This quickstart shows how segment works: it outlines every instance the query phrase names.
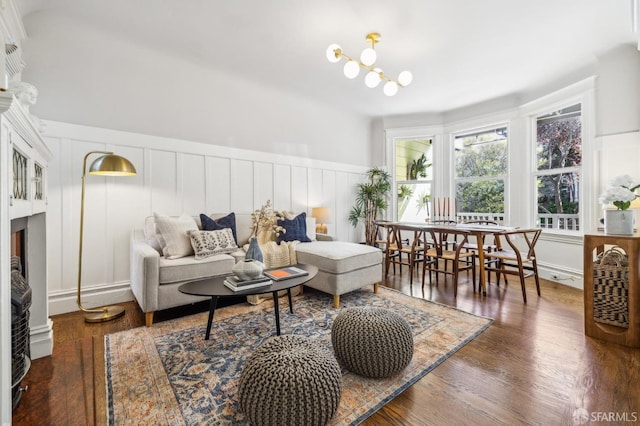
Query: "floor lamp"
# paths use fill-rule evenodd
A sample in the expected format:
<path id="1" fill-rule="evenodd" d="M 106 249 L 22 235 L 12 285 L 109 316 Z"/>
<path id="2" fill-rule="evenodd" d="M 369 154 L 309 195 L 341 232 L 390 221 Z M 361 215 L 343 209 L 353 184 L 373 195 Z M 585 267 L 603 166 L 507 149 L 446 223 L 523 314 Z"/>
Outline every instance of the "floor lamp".
<path id="1" fill-rule="evenodd" d="M 77 304 L 80 310 L 86 313 L 85 318 L 85 322 L 105 322 L 119 317 L 124 315 L 124 308 L 120 306 L 107 306 L 95 309 L 87 309 L 82 306 L 81 301 L 81 289 L 83 246 L 84 211 L 85 201 L 85 185 L 87 162 L 89 156 L 95 154 L 104 154 L 92 162 L 88 172 L 93 175 L 112 176 L 131 176 L 136 175 L 136 170 L 132 163 L 128 160 L 111 152 L 103 151 L 91 151 L 85 155 L 83 165 L 81 200 L 80 227 L 79 252 L 79 261 L 77 291 Z"/>

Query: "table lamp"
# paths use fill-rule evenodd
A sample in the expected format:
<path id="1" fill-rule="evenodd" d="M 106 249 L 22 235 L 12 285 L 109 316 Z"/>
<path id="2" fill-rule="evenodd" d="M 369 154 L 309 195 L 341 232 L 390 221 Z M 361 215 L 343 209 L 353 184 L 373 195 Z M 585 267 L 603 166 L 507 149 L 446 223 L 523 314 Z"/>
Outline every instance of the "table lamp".
<path id="1" fill-rule="evenodd" d="M 331 217 L 331 210 L 327 207 L 317 207 L 312 209 L 311 216 L 315 218 L 317 223 L 316 229 L 316 233 L 327 234 L 327 228 L 324 224 L 330 223 Z"/>

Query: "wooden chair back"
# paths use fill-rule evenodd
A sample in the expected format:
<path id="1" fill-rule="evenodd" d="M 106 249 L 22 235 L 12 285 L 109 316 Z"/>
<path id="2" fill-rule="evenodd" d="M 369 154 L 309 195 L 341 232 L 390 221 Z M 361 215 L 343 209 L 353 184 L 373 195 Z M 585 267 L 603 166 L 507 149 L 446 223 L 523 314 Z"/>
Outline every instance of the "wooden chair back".
<path id="1" fill-rule="evenodd" d="M 463 251 L 464 247 L 468 242 L 470 231 L 452 228 L 442 229 L 434 228 L 426 231 L 428 235 L 431 247 L 426 250 L 422 283 L 423 284 L 428 270 L 430 281 L 433 271 L 436 275 L 436 285 L 438 282 L 438 277 L 440 273 L 453 275 L 454 289 L 454 297 L 457 297 L 458 276 L 460 271 L 468 270 L 472 271 L 473 289 L 475 293 L 476 272 L 475 271 L 475 256 L 473 252 Z M 457 243 L 452 244 L 455 240 Z M 451 268 L 448 267 L 450 262 Z"/>
<path id="2" fill-rule="evenodd" d="M 391 223 L 389 227 L 387 238 L 387 252 L 385 257 L 386 271 L 388 275 L 390 265 L 393 265 L 395 274 L 395 265 L 400 265 L 400 274 L 402 271 L 402 265 L 409 266 L 410 276 L 410 283 L 413 283 L 413 273 L 416 264 L 424 260 L 425 243 L 424 236 L 424 230 L 418 227 L 414 227 Z M 412 238 L 407 238 L 407 234 L 412 235 Z"/>
<path id="3" fill-rule="evenodd" d="M 530 228 L 528 229 L 519 229 L 497 233 L 495 234 L 498 243 L 500 247 L 497 249 L 504 251 L 506 247 L 500 242 L 503 237 L 510 249 L 506 249 L 513 254 L 514 261 L 515 260 L 526 262 L 530 262 L 536 257 L 535 252 L 535 247 L 541 234 L 542 230 L 538 228 Z M 517 244 L 521 239 L 526 244 Z"/>
<path id="4" fill-rule="evenodd" d="M 525 278 L 530 277 L 534 277 L 538 296 L 540 296 L 540 288 L 535 247 L 543 229 L 535 228 L 527 228 L 500 232 L 495 234 L 497 249 L 492 252 L 485 253 L 485 258 L 489 258 L 497 260 L 496 266 L 485 266 L 485 271 L 497 271 L 497 285 L 500 285 L 500 276 L 503 275 L 506 283 L 506 274 L 518 275 L 521 285 L 524 303 L 527 302 L 525 283 Z"/>

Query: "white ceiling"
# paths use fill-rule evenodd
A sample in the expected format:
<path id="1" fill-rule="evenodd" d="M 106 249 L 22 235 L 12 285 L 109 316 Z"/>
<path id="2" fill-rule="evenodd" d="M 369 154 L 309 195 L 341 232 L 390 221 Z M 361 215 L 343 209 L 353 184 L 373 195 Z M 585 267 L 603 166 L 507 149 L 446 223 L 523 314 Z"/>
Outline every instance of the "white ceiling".
<path id="1" fill-rule="evenodd" d="M 597 56 L 621 44 L 636 43 L 638 39 L 632 28 L 632 0 L 626 0 L 384 0 L 325 0 L 321 1 L 281 0 L 14 0 L 26 21 L 31 17 L 65 18 L 64 22 L 81 22 L 70 43 L 82 43 L 82 26 L 97 28 L 118 38 L 226 72 L 329 105 L 339 105 L 358 114 L 376 116 L 416 113 L 444 112 L 506 96 L 519 96 L 593 64 Z M 365 86 L 363 73 L 355 80 L 347 80 L 342 73 L 342 65 L 328 63 L 324 55 L 329 43 L 339 43 L 349 55 L 357 56 L 366 45 L 364 36 L 373 30 L 382 34 L 382 40 L 376 47 L 379 67 L 393 76 L 406 69 L 413 73 L 414 81 L 392 98 L 385 96 L 381 87 L 370 89 Z M 39 30 L 26 24 L 28 34 Z"/>

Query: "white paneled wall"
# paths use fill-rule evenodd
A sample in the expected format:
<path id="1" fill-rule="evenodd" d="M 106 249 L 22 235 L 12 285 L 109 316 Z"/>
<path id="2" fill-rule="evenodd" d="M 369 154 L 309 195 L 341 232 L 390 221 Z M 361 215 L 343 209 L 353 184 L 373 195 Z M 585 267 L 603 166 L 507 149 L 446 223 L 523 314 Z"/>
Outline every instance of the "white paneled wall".
<path id="1" fill-rule="evenodd" d="M 90 150 L 112 151 L 129 159 L 136 167 L 138 174 L 133 177 L 105 177 L 86 175 L 83 272 L 83 303 L 88 307 L 121 302 L 134 299 L 129 290 L 129 237 L 132 227 L 142 227 L 145 218 L 156 212 L 169 215 L 230 212 L 249 213 L 259 208 L 267 200 L 272 200 L 275 209 L 310 213 L 312 207 L 325 206 L 332 208 L 332 220 L 328 227 L 330 233 L 345 241 L 361 241 L 361 230 L 355 231 L 348 222 L 348 214 L 353 204 L 356 184 L 362 181 L 366 167 L 244 150 L 47 121 L 45 140 L 54 154 L 49 171 L 48 255 L 50 314 L 56 314 L 76 310 L 75 299 L 77 280 L 81 180 L 83 156 Z M 95 155 L 89 158 L 89 164 L 99 155 Z"/>

